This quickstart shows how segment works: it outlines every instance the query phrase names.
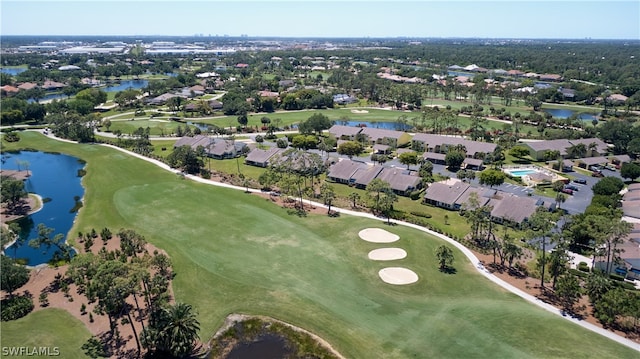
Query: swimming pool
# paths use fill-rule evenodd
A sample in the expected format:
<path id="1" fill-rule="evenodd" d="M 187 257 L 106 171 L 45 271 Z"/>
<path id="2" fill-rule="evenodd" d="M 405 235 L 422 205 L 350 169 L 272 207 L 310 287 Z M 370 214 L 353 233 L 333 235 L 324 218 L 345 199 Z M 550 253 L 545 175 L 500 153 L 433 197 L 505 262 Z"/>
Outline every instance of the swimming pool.
<path id="1" fill-rule="evenodd" d="M 521 170 L 510 170 L 509 173 L 512 176 L 517 177 L 521 177 L 530 174 L 539 172 L 537 170 L 533 169 L 523 169 Z"/>

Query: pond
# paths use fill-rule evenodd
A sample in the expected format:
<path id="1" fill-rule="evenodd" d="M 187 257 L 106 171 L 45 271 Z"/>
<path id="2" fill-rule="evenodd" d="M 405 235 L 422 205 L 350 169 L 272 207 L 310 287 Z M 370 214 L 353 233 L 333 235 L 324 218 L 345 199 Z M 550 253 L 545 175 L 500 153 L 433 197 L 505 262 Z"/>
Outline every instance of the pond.
<path id="1" fill-rule="evenodd" d="M 360 127 L 366 127 L 383 129 L 400 131 L 404 131 L 412 129 L 412 126 L 409 124 L 403 124 L 395 122 L 387 122 L 383 121 L 379 122 L 357 121 L 336 121 L 336 124 L 345 126 Z"/>
<path id="2" fill-rule="evenodd" d="M 17 68 L 13 67 L 15 68 L 0 68 L 0 72 L 14 76 L 18 75 L 18 74 L 23 72 L 27 70 L 26 68 Z"/>
<path id="3" fill-rule="evenodd" d="M 240 344 L 231 350 L 226 359 L 278 359 L 286 357 L 290 352 L 283 338 L 273 335 L 266 334 L 268 335 L 263 335 L 256 340 L 250 343 L 244 343 Z"/>
<path id="4" fill-rule="evenodd" d="M 542 111 L 550 114 L 554 117 L 560 119 L 564 119 L 569 118 L 577 112 L 572 110 L 566 109 L 543 109 Z M 597 119 L 598 115 L 590 113 L 578 113 L 578 118 L 584 121 L 591 121 Z"/>
<path id="5" fill-rule="evenodd" d="M 118 83 L 120 84 L 109 86 L 103 89 L 103 91 L 108 92 L 118 92 L 126 90 L 130 88 L 135 89 L 139 89 L 144 88 L 148 86 L 148 80 L 143 80 L 137 79 L 139 80 L 123 80 Z"/>
<path id="6" fill-rule="evenodd" d="M 34 266 L 48 262 L 53 256 L 56 251 L 54 247 L 33 248 L 28 245 L 29 240 L 37 237 L 37 225 L 42 223 L 47 227 L 55 229 L 51 236 L 62 234 L 66 237 L 73 224 L 76 214 L 78 203 L 82 199 L 84 192 L 78 172 L 86 165 L 77 158 L 62 154 L 23 151 L 16 153 L 2 153 L 1 161 L 3 169 L 26 170 L 30 171 L 31 175 L 25 182 L 25 187 L 28 192 L 40 195 L 45 202 L 41 210 L 18 221 L 22 230 L 20 236 L 20 241 L 10 246 L 5 250 L 5 254 L 13 258 L 25 259 L 28 265 Z"/>

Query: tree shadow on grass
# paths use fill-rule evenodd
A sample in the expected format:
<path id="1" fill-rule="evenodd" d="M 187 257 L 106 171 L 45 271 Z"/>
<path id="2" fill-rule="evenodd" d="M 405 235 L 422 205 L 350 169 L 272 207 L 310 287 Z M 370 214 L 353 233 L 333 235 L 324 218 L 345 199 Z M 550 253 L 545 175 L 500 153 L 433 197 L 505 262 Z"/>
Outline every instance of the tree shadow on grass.
<path id="1" fill-rule="evenodd" d="M 447 274 L 456 274 L 457 272 L 456 268 L 452 267 L 447 267 L 443 268 L 440 268 L 440 272 Z"/>

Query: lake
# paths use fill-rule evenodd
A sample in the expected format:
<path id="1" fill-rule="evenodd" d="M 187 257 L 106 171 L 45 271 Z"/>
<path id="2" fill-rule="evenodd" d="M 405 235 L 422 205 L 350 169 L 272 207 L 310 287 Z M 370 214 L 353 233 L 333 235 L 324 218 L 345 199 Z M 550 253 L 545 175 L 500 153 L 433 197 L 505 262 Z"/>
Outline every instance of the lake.
<path id="1" fill-rule="evenodd" d="M 148 86 L 148 80 L 143 80 L 137 79 L 139 80 L 123 80 L 119 82 L 119 84 L 106 87 L 101 90 L 108 92 L 118 92 L 126 90 L 130 88 L 135 89 L 139 89 L 144 88 Z"/>
<path id="2" fill-rule="evenodd" d="M 383 121 L 379 122 L 357 121 L 336 121 L 335 123 L 339 125 L 357 127 L 366 127 L 384 129 L 400 131 L 404 131 L 412 129 L 412 126 L 409 124 L 402 124 L 395 122 L 387 122 Z"/>
<path id="3" fill-rule="evenodd" d="M 567 109 L 542 109 L 544 112 L 549 113 L 554 117 L 560 119 L 564 119 L 569 118 L 574 115 L 575 111 Z M 597 118 L 598 114 L 586 113 L 580 113 L 578 116 L 579 119 L 586 121 L 591 121 Z"/>
<path id="4" fill-rule="evenodd" d="M 81 184 L 81 179 L 78 175 L 78 170 L 83 169 L 85 165 L 77 158 L 62 154 L 23 151 L 18 153 L 2 153 L 1 161 L 3 169 L 25 170 L 27 166 L 32 175 L 25 181 L 25 187 L 28 192 L 35 193 L 50 201 L 46 202 L 41 210 L 18 221 L 22 230 L 20 237 L 23 241 L 7 248 L 4 253 L 13 258 L 24 258 L 30 266 L 46 263 L 52 258 L 55 252 L 55 248 L 33 248 L 28 245 L 29 240 L 37 237 L 37 225 L 41 223 L 50 228 L 55 229 L 51 236 L 62 234 L 66 237 L 73 224 L 76 214 L 73 210 L 76 206 L 76 198 L 81 200 L 84 194 L 84 189 Z"/>
<path id="5" fill-rule="evenodd" d="M 26 68 L 0 68 L 0 72 L 5 73 L 10 75 L 15 76 L 27 70 Z"/>

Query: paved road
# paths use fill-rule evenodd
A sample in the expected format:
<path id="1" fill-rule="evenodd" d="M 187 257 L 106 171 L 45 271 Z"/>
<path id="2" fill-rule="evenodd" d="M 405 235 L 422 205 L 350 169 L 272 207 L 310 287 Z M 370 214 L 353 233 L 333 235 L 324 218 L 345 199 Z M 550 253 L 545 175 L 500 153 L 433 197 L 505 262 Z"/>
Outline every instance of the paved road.
<path id="1" fill-rule="evenodd" d="M 640 352 L 640 344 L 634 342 L 607 330 L 582 320 L 569 316 L 561 310 L 550 305 L 504 281 L 491 273 L 482 265 L 477 257 L 467 248 L 458 242 L 444 235 L 410 223 L 395 220 L 391 220 L 393 223 L 413 228 L 428 233 L 445 241 L 459 249 L 470 261 L 474 266 L 478 272 L 486 278 L 507 290 L 536 305 L 548 311 L 591 331 L 606 337 L 630 348 Z M 112 145 L 103 145 L 149 162 L 174 173 L 180 172 L 157 160 L 152 159 Z M 222 187 L 245 191 L 246 187 L 240 187 L 204 179 L 197 176 L 187 175 L 186 178 L 202 183 Z M 384 222 L 386 219 L 377 217 L 369 213 L 365 213 L 334 207 L 332 209 L 343 214 L 367 218 Z M 327 208 L 323 204 L 306 200 L 306 203 L 318 207 Z M 257 193 L 262 192 L 257 189 L 249 189 L 250 192 Z"/>

